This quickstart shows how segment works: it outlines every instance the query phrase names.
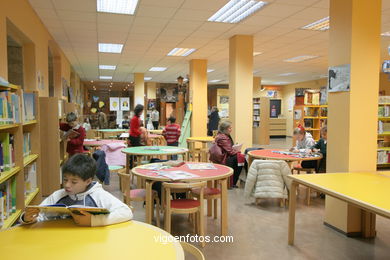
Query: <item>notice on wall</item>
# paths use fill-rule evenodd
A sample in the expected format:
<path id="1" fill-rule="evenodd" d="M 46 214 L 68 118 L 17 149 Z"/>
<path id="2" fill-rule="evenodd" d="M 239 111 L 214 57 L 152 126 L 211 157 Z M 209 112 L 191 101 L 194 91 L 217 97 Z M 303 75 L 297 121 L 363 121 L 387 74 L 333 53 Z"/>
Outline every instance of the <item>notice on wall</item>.
<path id="1" fill-rule="evenodd" d="M 129 111 L 130 109 L 130 101 L 129 97 L 121 97 L 120 100 L 120 110 L 123 111 Z"/>
<path id="2" fill-rule="evenodd" d="M 120 109 L 120 101 L 119 97 L 110 97 L 110 111 L 119 111 Z"/>
<path id="3" fill-rule="evenodd" d="M 350 91 L 350 66 L 348 63 L 347 65 L 343 65 L 339 66 L 329 67 L 328 86 L 328 92 L 343 92 Z"/>

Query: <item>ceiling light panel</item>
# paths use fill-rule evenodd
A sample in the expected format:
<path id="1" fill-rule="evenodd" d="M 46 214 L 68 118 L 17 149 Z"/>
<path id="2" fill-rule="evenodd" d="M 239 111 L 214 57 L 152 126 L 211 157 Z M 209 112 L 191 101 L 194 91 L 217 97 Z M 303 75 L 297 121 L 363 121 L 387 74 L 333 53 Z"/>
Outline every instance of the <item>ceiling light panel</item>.
<path id="1" fill-rule="evenodd" d="M 99 69 L 104 70 L 115 70 L 116 68 L 116 66 L 114 65 L 99 65 Z"/>
<path id="2" fill-rule="evenodd" d="M 167 55 L 168 56 L 187 56 L 194 52 L 197 49 L 191 48 L 174 48 L 174 49 L 170 51 Z"/>
<path id="3" fill-rule="evenodd" d="M 308 30 L 321 31 L 325 31 L 329 29 L 329 16 L 328 16 L 305 26 L 301 27 L 301 29 Z"/>
<path id="4" fill-rule="evenodd" d="M 100 76 L 99 78 L 103 80 L 111 80 L 112 78 L 112 76 Z"/>
<path id="5" fill-rule="evenodd" d="M 279 74 L 279 76 L 289 76 L 297 74 L 295 73 L 290 72 L 288 73 Z"/>
<path id="6" fill-rule="evenodd" d="M 133 15 L 135 12 L 138 2 L 138 0 L 97 0 L 97 12 L 124 14 Z"/>
<path id="7" fill-rule="evenodd" d="M 209 83 L 214 83 L 221 82 L 223 80 L 210 80 Z"/>
<path id="8" fill-rule="evenodd" d="M 148 70 L 150 71 L 159 72 L 167 70 L 167 68 L 165 67 L 152 67 Z"/>
<path id="9" fill-rule="evenodd" d="M 149 81 L 153 78 L 151 77 L 144 77 L 145 82 L 146 81 Z"/>
<path id="10" fill-rule="evenodd" d="M 100 53 L 120 53 L 122 52 L 123 44 L 119 44 L 105 43 L 99 43 L 98 45 L 98 49 Z"/>
<path id="11" fill-rule="evenodd" d="M 381 34 L 381 36 L 390 37 L 390 31 L 386 32 L 385 32 Z"/>
<path id="12" fill-rule="evenodd" d="M 259 10 L 268 3 L 264 1 L 246 0 L 231 0 L 208 19 L 208 21 L 212 22 L 233 23 L 238 23 L 248 17 L 254 13 Z"/>
<path id="13" fill-rule="evenodd" d="M 301 55 L 303 56 L 292 57 L 294 58 L 285 59 L 284 62 L 288 62 L 295 63 L 301 62 L 312 59 L 316 58 L 319 56 L 305 55 Z"/>
<path id="14" fill-rule="evenodd" d="M 207 69 L 207 73 L 210 73 L 216 70 L 212 69 Z"/>
<path id="15" fill-rule="evenodd" d="M 262 54 L 262 52 L 253 52 L 253 56 L 256 56 Z"/>

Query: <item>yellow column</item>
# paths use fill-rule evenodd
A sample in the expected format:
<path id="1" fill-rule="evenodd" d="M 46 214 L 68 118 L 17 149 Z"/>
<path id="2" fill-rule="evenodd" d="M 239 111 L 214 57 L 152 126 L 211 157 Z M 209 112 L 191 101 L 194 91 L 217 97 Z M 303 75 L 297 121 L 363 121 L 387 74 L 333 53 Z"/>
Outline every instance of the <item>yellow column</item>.
<path id="1" fill-rule="evenodd" d="M 229 119 L 233 124 L 233 131 L 232 136 L 235 142 L 243 144 L 244 148 L 252 146 L 252 113 L 253 115 L 252 107 L 253 85 L 253 36 L 247 35 L 235 35 L 229 39 L 229 92 L 230 96 L 229 101 Z"/>
<path id="2" fill-rule="evenodd" d="M 380 46 L 381 8 L 381 0 L 364 1 L 358 0 L 330 0 L 330 27 L 329 66 L 335 66 L 347 64 L 351 64 L 350 87 L 350 92 L 329 93 L 328 134 L 328 151 L 327 172 L 343 172 L 376 171 L 377 123 L 379 80 Z M 326 200 L 326 207 L 325 222 L 330 225 L 348 234 L 361 232 L 362 214 L 361 210 L 328 196 Z"/>
<path id="3" fill-rule="evenodd" d="M 144 73 L 134 73 L 134 107 L 138 104 L 146 105 L 144 104 L 145 96 L 145 90 L 144 77 Z M 141 117 L 142 121 L 144 118 L 144 113 Z"/>
<path id="4" fill-rule="evenodd" d="M 261 85 L 261 77 L 253 77 L 253 93 L 252 97 L 254 98 L 258 98 L 260 97 Z"/>
<path id="5" fill-rule="evenodd" d="M 190 103 L 192 103 L 191 129 L 191 136 L 203 136 L 207 135 L 207 82 L 207 60 L 201 59 L 190 60 Z"/>

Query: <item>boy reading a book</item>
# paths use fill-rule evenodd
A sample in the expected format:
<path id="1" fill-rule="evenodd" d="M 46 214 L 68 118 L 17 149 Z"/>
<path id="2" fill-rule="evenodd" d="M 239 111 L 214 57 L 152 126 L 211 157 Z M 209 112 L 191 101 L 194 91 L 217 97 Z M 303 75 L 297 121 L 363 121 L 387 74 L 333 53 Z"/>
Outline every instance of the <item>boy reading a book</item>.
<path id="1" fill-rule="evenodd" d="M 82 210 L 79 213 L 81 214 L 70 213 L 75 223 L 82 226 L 104 226 L 127 221 L 132 219 L 132 212 L 130 208 L 115 197 L 103 189 L 101 184 L 93 181 L 96 171 L 96 162 L 90 157 L 83 154 L 76 154 L 67 161 L 62 168 L 63 176 L 63 189 L 56 191 L 43 201 L 39 206 L 58 204 L 63 204 L 67 206 L 76 205 L 80 205 L 80 207 L 96 207 L 108 209 L 109 214 L 104 214 L 94 215 Z M 22 214 L 20 219 L 22 223 L 27 224 L 45 220 L 63 218 L 63 215 L 57 213 L 49 214 L 40 213 L 39 209 L 33 208 L 27 208 L 25 212 Z"/>

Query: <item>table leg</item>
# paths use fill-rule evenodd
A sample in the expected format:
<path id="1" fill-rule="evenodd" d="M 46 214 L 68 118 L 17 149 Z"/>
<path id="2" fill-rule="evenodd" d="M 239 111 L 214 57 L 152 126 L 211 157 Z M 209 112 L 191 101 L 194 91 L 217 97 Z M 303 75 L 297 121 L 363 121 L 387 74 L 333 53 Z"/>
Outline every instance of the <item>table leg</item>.
<path id="1" fill-rule="evenodd" d="M 153 205 L 152 196 L 152 181 L 148 180 L 146 180 L 146 189 L 145 214 L 145 221 L 147 224 L 151 224 L 152 222 L 152 203 Z"/>
<path id="2" fill-rule="evenodd" d="M 228 229 L 228 196 L 227 192 L 228 192 L 227 186 L 227 182 L 229 178 L 224 178 L 226 179 L 221 180 L 221 235 L 223 236 L 227 235 Z"/>
<path id="3" fill-rule="evenodd" d="M 298 184 L 294 180 L 291 185 L 291 187 L 289 195 L 289 214 L 288 233 L 288 243 L 289 245 L 293 245 L 294 244 L 295 222 L 296 201 L 296 195 Z"/>
<path id="4" fill-rule="evenodd" d="M 209 199 L 208 201 L 207 199 L 207 216 L 210 216 L 208 217 L 212 216 L 212 204 L 213 200 Z M 212 181 L 208 181 L 207 183 L 207 187 L 210 188 L 214 187 L 213 186 L 213 182 Z"/>
<path id="5" fill-rule="evenodd" d="M 250 155 L 248 155 L 248 171 L 253 161 L 253 157 Z"/>

